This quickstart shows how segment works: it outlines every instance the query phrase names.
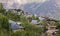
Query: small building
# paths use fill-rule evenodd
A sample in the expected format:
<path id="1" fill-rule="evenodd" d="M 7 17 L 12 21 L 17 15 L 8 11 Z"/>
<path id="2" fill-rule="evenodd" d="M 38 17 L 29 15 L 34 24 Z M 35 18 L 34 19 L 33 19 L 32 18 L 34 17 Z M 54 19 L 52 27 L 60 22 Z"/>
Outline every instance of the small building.
<path id="1" fill-rule="evenodd" d="M 22 13 L 24 14 L 24 11 L 20 9 L 8 9 L 11 10 L 11 13 L 19 15 Z M 7 10 L 6 9 L 6 11 L 7 11 Z"/>
<path id="2" fill-rule="evenodd" d="M 33 16 L 37 17 L 38 15 L 37 14 L 33 14 Z"/>
<path id="3" fill-rule="evenodd" d="M 48 29 L 51 30 L 55 30 L 56 28 L 56 26 L 49 26 Z"/>
<path id="4" fill-rule="evenodd" d="M 19 25 L 15 22 L 11 20 L 9 20 L 10 25 L 10 29 L 15 32 L 16 31 L 20 30 L 24 30 L 24 27 L 21 25 Z"/>
<path id="5" fill-rule="evenodd" d="M 33 20 L 32 19 L 31 24 L 39 26 L 43 27 L 42 26 L 44 25 L 41 24 L 39 24 L 41 23 L 37 21 L 39 20 Z"/>
<path id="6" fill-rule="evenodd" d="M 48 35 L 52 36 L 56 34 L 56 31 L 58 31 L 56 28 L 56 26 L 49 26 L 48 29 L 47 34 L 48 32 Z"/>
<path id="7" fill-rule="evenodd" d="M 39 23 L 38 20 L 32 20 L 31 23 L 37 25 L 41 24 Z"/>
<path id="8" fill-rule="evenodd" d="M 24 16 L 26 16 L 26 18 L 32 17 L 33 16 L 29 14 Z"/>
<path id="9" fill-rule="evenodd" d="M 38 17 L 40 21 L 41 20 L 45 20 L 46 19 L 42 17 Z"/>
<path id="10" fill-rule="evenodd" d="M 22 26 L 22 22 L 16 22 L 18 26 L 19 25 Z"/>
<path id="11" fill-rule="evenodd" d="M 25 11 L 24 16 L 26 16 L 26 18 L 32 17 L 33 15 L 27 12 L 26 13 Z"/>
<path id="12" fill-rule="evenodd" d="M 18 14 L 19 15 L 23 12 L 21 11 L 16 13 Z"/>
<path id="13" fill-rule="evenodd" d="M 6 9 L 5 12 L 8 12 L 10 10 Z"/>

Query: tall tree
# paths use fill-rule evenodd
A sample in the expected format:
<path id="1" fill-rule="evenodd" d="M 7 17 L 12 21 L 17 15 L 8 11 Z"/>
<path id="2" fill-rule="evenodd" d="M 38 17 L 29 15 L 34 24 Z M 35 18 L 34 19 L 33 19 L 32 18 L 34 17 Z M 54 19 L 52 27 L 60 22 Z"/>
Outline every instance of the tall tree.
<path id="1" fill-rule="evenodd" d="M 0 3 L 0 13 L 4 13 L 5 9 L 3 7 L 2 3 Z"/>

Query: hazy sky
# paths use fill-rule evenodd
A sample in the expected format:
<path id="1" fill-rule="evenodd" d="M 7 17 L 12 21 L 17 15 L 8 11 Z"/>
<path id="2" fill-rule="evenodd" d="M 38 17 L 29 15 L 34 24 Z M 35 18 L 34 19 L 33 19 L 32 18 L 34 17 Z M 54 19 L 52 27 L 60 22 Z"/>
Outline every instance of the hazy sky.
<path id="1" fill-rule="evenodd" d="M 47 0 L 0 0 L 0 2 L 7 3 L 5 2 L 9 3 L 10 2 L 15 3 L 13 2 L 23 4 L 28 3 L 37 2 L 35 3 L 44 2 Z"/>

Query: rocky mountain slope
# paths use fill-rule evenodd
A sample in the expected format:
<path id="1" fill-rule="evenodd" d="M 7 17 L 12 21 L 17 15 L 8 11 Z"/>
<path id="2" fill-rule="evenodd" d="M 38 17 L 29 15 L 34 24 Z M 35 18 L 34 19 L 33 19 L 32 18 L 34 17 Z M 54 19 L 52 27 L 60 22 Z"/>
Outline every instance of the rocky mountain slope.
<path id="1" fill-rule="evenodd" d="M 18 0 L 18 4 L 17 1 L 16 2 L 10 3 L 8 4 L 8 3 L 5 3 L 3 5 L 5 8 L 18 8 L 24 10 L 25 12 L 29 12 L 32 13 L 33 15 L 34 13 L 41 16 L 48 16 L 48 17 L 52 17 L 54 18 L 60 20 L 60 0 L 35 0 L 36 1 L 28 0 L 28 1 L 27 0 L 20 0 L 20 1 L 24 1 L 19 3 L 19 0 Z M 24 2 L 25 1 L 25 2 Z"/>

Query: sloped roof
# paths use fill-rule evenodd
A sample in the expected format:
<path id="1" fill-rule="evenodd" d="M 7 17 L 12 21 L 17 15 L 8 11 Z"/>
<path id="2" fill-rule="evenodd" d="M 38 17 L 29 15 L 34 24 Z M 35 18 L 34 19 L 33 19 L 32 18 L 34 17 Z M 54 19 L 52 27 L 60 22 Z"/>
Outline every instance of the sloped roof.
<path id="1" fill-rule="evenodd" d="M 33 24 L 37 24 L 35 25 L 39 24 L 38 20 L 32 20 L 31 23 Z"/>
<path id="2" fill-rule="evenodd" d="M 38 20 L 44 20 L 46 18 L 41 17 L 37 17 L 40 19 Z"/>
<path id="3" fill-rule="evenodd" d="M 9 20 L 9 22 L 11 26 L 10 28 L 13 30 L 15 30 L 20 29 L 25 27 L 17 25 L 17 23 L 11 20 Z"/>

